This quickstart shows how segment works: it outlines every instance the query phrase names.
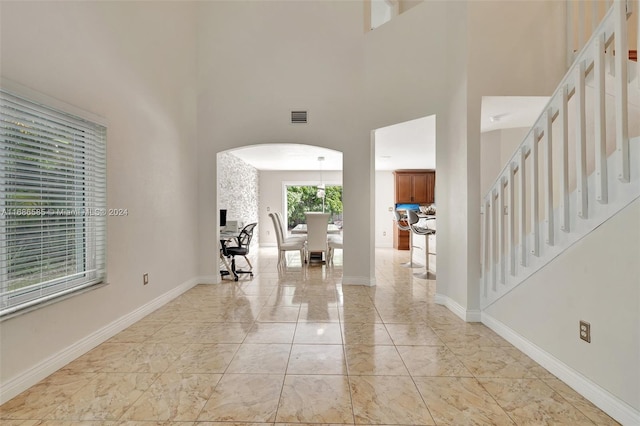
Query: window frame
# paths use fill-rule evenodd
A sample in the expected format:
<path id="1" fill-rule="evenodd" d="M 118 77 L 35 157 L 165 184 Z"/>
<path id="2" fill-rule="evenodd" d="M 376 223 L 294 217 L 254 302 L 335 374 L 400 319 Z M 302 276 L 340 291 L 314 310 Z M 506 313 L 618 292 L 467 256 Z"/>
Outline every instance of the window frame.
<path id="1" fill-rule="evenodd" d="M 40 282 L 20 288 L 10 290 L 3 285 L 0 289 L 0 321 L 106 284 L 107 280 L 107 192 L 107 121 L 103 118 L 21 85 L 5 78 L 0 78 L 0 100 L 2 104 L 12 102 L 40 113 L 44 123 L 57 123 L 51 117 L 62 118 L 75 131 L 83 132 L 83 128 L 94 127 L 99 134 L 96 138 L 86 137 L 70 138 L 69 147 L 81 150 L 65 157 L 80 162 L 91 153 L 91 160 L 81 167 L 62 175 L 62 185 L 68 185 L 63 179 L 71 180 L 74 189 L 70 190 L 76 200 L 65 203 L 62 209 L 75 210 L 67 217 L 54 217 L 53 221 L 40 220 L 35 226 L 40 233 L 39 238 L 44 242 L 47 226 L 55 225 L 62 228 L 54 231 L 66 233 L 70 228 L 69 241 L 73 241 L 71 254 L 65 253 L 63 259 L 76 258 L 75 274 L 64 270 L 63 275 L 50 279 L 44 278 Z M 0 278 L 7 278 L 10 267 L 8 257 L 8 224 L 13 225 L 4 213 L 8 211 L 5 187 L 12 179 L 20 179 L 20 174 L 10 178 L 10 167 L 0 161 Z M 41 268 L 54 249 L 48 247 L 40 252 L 42 259 L 36 262 Z M 38 202 L 42 203 L 53 186 L 40 183 L 40 187 L 45 188 Z M 0 147 L 11 145 L 5 135 L 3 121 Z M 0 150 L 0 159 L 10 158 Z M 34 143 L 35 137 L 27 143 Z M 40 147 L 36 141 L 36 151 Z M 76 160 L 76 154 L 82 158 Z M 37 162 L 34 168 L 39 169 Z M 45 176 L 41 181 L 47 181 Z M 35 157 L 40 160 L 44 157 Z"/>

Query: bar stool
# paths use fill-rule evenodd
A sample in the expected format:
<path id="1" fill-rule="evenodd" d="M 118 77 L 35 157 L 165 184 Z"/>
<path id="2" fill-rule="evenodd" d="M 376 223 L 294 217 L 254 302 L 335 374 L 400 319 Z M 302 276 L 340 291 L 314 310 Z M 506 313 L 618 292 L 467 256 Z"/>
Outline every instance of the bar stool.
<path id="1" fill-rule="evenodd" d="M 425 236 L 425 273 L 417 273 L 413 274 L 418 278 L 427 279 L 436 279 L 435 274 L 429 271 L 429 255 L 433 253 L 429 253 L 429 235 L 435 235 L 436 231 L 437 230 L 429 228 L 426 224 L 424 227 L 416 226 L 420 219 L 416 212 L 408 209 L 408 223 L 413 233 Z M 428 220 L 435 220 L 435 218 L 431 218 Z"/>
<path id="2" fill-rule="evenodd" d="M 399 230 L 404 231 L 409 231 L 410 261 L 405 263 L 401 264 L 401 266 L 411 268 L 420 268 L 424 266 L 417 262 L 413 262 L 413 247 L 414 249 L 413 240 L 413 233 L 411 227 L 407 219 L 407 225 L 402 225 L 401 222 L 403 219 L 398 211 L 394 209 L 394 216 L 396 224 Z M 411 211 L 410 209 L 406 211 Z"/>

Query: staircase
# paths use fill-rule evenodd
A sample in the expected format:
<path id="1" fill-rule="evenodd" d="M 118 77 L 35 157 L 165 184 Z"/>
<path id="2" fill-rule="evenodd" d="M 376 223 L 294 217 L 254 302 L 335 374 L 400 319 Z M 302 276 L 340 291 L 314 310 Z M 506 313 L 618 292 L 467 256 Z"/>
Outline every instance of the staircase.
<path id="1" fill-rule="evenodd" d="M 482 275 L 480 283 L 481 306 L 484 310 L 640 196 L 640 72 L 635 51 L 628 50 L 629 40 L 638 40 L 638 33 L 629 35 L 629 27 L 640 27 L 639 3 L 635 0 L 614 0 L 598 25 L 594 27 L 590 38 L 576 54 L 573 48 L 574 41 L 570 36 L 568 53 L 573 62 L 543 111 L 482 201 Z M 594 21 L 597 2 L 592 3 Z"/>

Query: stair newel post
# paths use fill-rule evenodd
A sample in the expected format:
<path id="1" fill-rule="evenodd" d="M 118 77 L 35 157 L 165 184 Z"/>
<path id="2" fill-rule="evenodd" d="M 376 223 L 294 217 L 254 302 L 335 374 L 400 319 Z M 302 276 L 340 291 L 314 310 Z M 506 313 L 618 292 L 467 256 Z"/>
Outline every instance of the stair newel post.
<path id="1" fill-rule="evenodd" d="M 594 70 L 593 68 L 595 85 L 594 96 L 594 105 L 595 109 L 594 116 L 595 149 L 596 185 L 596 199 L 599 203 L 604 204 L 608 203 L 608 194 L 606 140 L 606 106 L 605 102 L 606 98 L 605 73 L 604 67 L 605 61 L 605 35 L 600 33 L 595 41 Z"/>
<path id="2" fill-rule="evenodd" d="M 584 219 L 588 218 L 588 200 L 586 162 L 586 117 L 585 94 L 585 63 L 583 59 L 576 68 L 575 91 L 577 113 L 576 140 L 576 171 L 577 213 L 578 217 Z"/>
<path id="3" fill-rule="evenodd" d="M 552 157 L 553 141 L 552 136 L 553 110 L 551 107 L 547 109 L 545 116 L 545 122 L 544 139 L 545 143 L 544 154 L 544 174 L 545 178 L 544 190 L 546 213 L 546 221 L 547 227 L 546 244 L 552 246 L 554 245 L 554 220 L 553 197 L 553 166 Z"/>
<path id="4" fill-rule="evenodd" d="M 628 123 L 627 109 L 628 103 L 627 82 L 628 42 L 626 8 L 626 1 L 614 1 L 614 23 L 615 33 L 614 37 L 615 51 L 615 60 L 616 76 L 615 80 L 616 130 L 616 139 L 617 151 L 619 158 L 619 166 L 618 179 L 622 182 L 629 182 L 630 178 Z"/>

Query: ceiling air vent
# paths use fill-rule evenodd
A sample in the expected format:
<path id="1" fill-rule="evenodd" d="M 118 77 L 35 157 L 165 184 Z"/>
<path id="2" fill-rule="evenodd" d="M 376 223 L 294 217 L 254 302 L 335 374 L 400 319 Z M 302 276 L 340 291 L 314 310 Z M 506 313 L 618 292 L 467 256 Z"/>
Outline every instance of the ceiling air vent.
<path id="1" fill-rule="evenodd" d="M 307 123 L 307 111 L 291 111 L 291 123 L 294 124 L 303 124 Z"/>

